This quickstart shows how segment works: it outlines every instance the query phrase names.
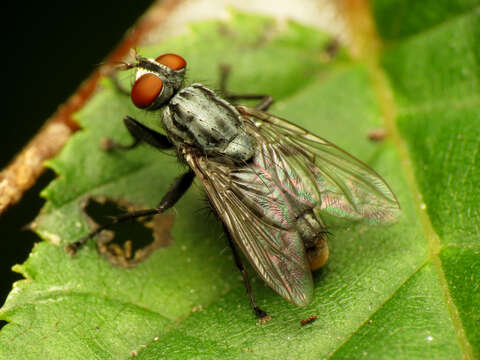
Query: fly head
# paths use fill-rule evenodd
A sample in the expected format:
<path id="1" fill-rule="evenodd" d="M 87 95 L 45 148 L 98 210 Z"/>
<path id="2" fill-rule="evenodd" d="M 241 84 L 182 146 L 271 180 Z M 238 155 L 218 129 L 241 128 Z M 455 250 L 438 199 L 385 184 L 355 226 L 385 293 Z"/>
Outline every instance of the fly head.
<path id="1" fill-rule="evenodd" d="M 176 93 L 182 86 L 186 69 L 186 62 L 181 56 L 174 54 L 169 53 L 159 56 L 155 59 L 147 58 L 135 54 L 136 63 L 127 65 L 126 68 L 136 67 L 136 79 L 131 90 L 131 98 L 134 105 L 139 108 L 149 110 L 157 109 L 167 103 Z"/>

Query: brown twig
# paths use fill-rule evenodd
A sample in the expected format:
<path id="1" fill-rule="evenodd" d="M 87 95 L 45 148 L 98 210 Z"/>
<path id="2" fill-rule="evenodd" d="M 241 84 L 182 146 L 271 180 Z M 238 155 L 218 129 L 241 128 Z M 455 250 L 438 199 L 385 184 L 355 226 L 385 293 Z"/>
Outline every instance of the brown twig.
<path id="1" fill-rule="evenodd" d="M 126 34 L 124 39 L 118 46 L 106 59 L 103 66 L 99 67 L 89 78 L 82 83 L 74 95 L 69 98 L 65 104 L 61 105 L 53 116 L 49 118 L 40 130 L 0 174 L 0 214 L 4 212 L 8 207 L 20 201 L 25 191 L 34 185 L 36 181 L 45 169 L 44 161 L 56 155 L 62 148 L 73 133 L 79 129 L 79 125 L 73 120 L 72 115 L 84 106 L 97 87 L 99 79 L 109 66 L 108 64 L 119 62 L 126 56 L 131 48 L 142 43 L 151 30 L 162 24 L 170 13 L 180 4 L 183 0 L 170 0 L 156 2 L 130 31 Z"/>

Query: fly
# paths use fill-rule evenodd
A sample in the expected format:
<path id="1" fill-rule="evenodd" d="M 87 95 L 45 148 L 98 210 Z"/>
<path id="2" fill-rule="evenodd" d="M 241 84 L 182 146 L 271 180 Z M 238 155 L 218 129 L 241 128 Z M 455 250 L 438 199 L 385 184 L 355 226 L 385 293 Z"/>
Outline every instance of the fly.
<path id="1" fill-rule="evenodd" d="M 67 249 L 73 254 L 89 239 L 118 223 L 139 217 L 160 214 L 173 206 L 189 188 L 196 176 L 202 184 L 212 207 L 223 223 L 236 264 L 241 272 L 254 313 L 262 321 L 269 320 L 269 315 L 258 306 L 253 295 L 245 267 L 237 249 L 241 251 L 262 279 L 281 296 L 293 304 L 304 306 L 312 302 L 313 290 L 312 271 L 324 265 L 328 257 L 326 215 L 376 224 L 392 222 L 400 212 L 399 203 L 387 183 L 370 167 L 330 142 L 286 120 L 265 112 L 273 101 L 272 97 L 261 95 L 234 95 L 226 93 L 225 100 L 199 82 L 183 87 L 187 62 L 177 54 L 164 54 L 152 60 L 135 54 L 135 62 L 122 64 L 121 69 L 136 68 L 136 78 L 130 93 L 132 102 L 139 108 L 162 113 L 161 121 L 166 134 L 156 132 L 129 116 L 124 118 L 124 124 L 133 138 L 132 144 L 124 145 L 108 140 L 109 149 L 131 149 L 144 142 L 158 149 L 175 149 L 178 155 L 190 168 L 187 172 L 175 180 L 156 208 L 126 213 L 99 227 L 77 241 L 68 245 Z M 255 108 L 229 103 L 240 98 L 261 99 L 260 104 Z M 223 89 L 228 69 L 223 68 Z"/>

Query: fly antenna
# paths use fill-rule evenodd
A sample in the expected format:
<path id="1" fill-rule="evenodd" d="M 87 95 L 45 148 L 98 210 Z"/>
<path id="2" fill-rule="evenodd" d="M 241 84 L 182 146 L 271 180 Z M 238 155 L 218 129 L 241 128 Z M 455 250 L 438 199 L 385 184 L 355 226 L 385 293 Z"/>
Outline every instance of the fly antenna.
<path id="1" fill-rule="evenodd" d="M 117 61 L 109 62 L 109 65 L 113 65 L 113 71 L 119 71 L 131 69 L 137 67 L 138 61 L 141 58 L 133 47 L 129 50 L 129 54 L 128 58 L 133 59 L 130 61 Z"/>

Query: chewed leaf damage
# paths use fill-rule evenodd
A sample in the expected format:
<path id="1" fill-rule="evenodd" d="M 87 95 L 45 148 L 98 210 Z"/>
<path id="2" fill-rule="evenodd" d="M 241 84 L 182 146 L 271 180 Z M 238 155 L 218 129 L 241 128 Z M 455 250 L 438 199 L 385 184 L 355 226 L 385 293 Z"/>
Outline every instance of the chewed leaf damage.
<path id="1" fill-rule="evenodd" d="M 171 244 L 172 240 L 170 232 L 174 222 L 174 213 L 159 215 L 160 216 L 139 218 L 124 224 L 120 224 L 114 231 L 110 230 L 102 230 L 99 234 L 96 242 L 99 253 L 107 259 L 111 264 L 127 268 L 133 267 L 144 261 L 157 249 L 167 247 Z M 130 211 L 145 209 L 145 206 L 136 205 L 121 199 L 108 198 L 104 196 L 88 197 L 82 205 L 84 213 L 87 218 L 90 225 L 94 230 L 100 223 L 110 216 Z"/>

